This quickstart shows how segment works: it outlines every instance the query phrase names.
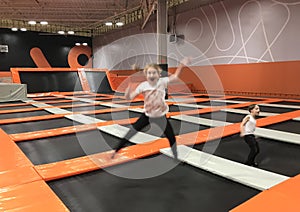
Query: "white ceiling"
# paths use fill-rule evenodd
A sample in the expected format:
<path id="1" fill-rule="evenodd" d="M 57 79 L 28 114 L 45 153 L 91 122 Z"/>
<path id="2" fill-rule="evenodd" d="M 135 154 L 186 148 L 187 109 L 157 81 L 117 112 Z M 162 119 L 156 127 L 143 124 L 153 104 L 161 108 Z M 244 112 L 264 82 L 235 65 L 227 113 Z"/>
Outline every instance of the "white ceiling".
<path id="1" fill-rule="evenodd" d="M 59 30 L 73 30 L 77 35 L 88 36 L 92 36 L 108 30 L 104 25 L 105 21 L 115 21 L 120 19 L 127 24 L 145 18 L 156 0 L 0 0 L 0 7 L 1 11 L 0 16 L 0 28 L 23 27 L 33 31 L 50 32 L 54 33 Z M 177 5 L 189 1 L 187 0 L 168 0 L 169 7 Z M 38 22 L 38 24 L 34 26 L 28 25 L 28 21 L 33 20 Z M 49 25 L 43 26 L 39 24 L 40 21 L 48 21 Z M 206 4 L 211 1 L 216 1 L 214 0 L 198 0 L 198 2 L 202 2 Z"/>
<path id="2" fill-rule="evenodd" d="M 23 23 L 26 27 L 27 22 L 31 20 L 40 21 L 48 21 L 49 25 L 55 25 L 58 29 L 61 25 L 62 28 L 74 29 L 88 31 L 95 28 L 111 18 L 121 13 L 126 13 L 133 9 L 138 9 L 141 5 L 141 0 L 0 0 L 0 6 L 1 10 L 0 17 L 2 21 L 6 20 L 15 24 L 22 25 Z"/>

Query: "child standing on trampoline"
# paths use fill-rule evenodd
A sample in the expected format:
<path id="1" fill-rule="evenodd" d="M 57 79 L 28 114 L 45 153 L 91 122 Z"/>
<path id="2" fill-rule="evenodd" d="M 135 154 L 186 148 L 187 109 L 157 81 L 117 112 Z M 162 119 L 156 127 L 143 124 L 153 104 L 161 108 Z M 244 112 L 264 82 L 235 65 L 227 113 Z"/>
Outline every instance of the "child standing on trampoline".
<path id="1" fill-rule="evenodd" d="M 165 101 L 166 90 L 168 83 L 177 80 L 179 75 L 181 72 L 183 67 L 187 65 L 189 61 L 189 58 L 184 58 L 179 65 L 174 74 L 173 74 L 168 77 L 159 78 L 162 71 L 159 65 L 155 64 L 150 64 L 145 67 L 143 71 L 146 77 L 146 81 L 139 84 L 135 90 L 132 90 L 130 84 L 125 91 L 125 99 L 134 99 L 138 94 L 142 94 L 144 97 L 144 109 L 145 111 L 133 125 L 133 129 L 130 129 L 128 133 L 124 137 L 118 144 L 112 157 L 113 158 L 118 151 L 123 147 L 124 147 L 128 140 L 138 132 L 151 123 L 154 123 L 160 127 L 168 139 L 173 153 L 174 158 L 177 159 L 177 150 L 176 141 L 172 126 L 166 116 L 166 114 L 169 110 L 169 108 Z"/>
<path id="2" fill-rule="evenodd" d="M 256 167 L 259 165 L 255 162 L 255 158 L 259 152 L 259 146 L 256 140 L 254 133 L 256 126 L 256 118 L 259 114 L 260 110 L 259 106 L 255 104 L 253 104 L 248 107 L 248 112 L 249 110 L 250 114 L 244 117 L 241 123 L 240 128 L 240 134 L 242 138 L 243 136 L 245 141 L 250 148 L 250 152 L 247 159 L 246 164 L 252 166 Z"/>

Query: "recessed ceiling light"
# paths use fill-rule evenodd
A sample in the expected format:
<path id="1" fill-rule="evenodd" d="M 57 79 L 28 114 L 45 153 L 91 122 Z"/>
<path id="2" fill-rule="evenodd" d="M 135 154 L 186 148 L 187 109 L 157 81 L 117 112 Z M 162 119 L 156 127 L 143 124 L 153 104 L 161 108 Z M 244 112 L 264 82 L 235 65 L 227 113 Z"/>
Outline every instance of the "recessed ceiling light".
<path id="1" fill-rule="evenodd" d="M 25 28 L 20 28 L 21 31 L 27 31 L 27 29 Z"/>
<path id="2" fill-rule="evenodd" d="M 13 31 L 18 31 L 18 28 L 14 28 L 16 27 L 10 29 Z"/>
<path id="3" fill-rule="evenodd" d="M 105 25 L 108 26 L 112 26 L 114 24 L 111 22 L 106 22 Z"/>
<path id="4" fill-rule="evenodd" d="M 83 46 L 87 46 L 89 44 L 85 43 L 82 43 Z"/>
<path id="5" fill-rule="evenodd" d="M 58 34 L 64 34 L 66 32 L 62 31 L 58 31 Z"/>
<path id="6" fill-rule="evenodd" d="M 36 23 L 36 21 L 28 21 L 28 24 L 33 25 L 37 24 Z"/>
<path id="7" fill-rule="evenodd" d="M 69 31 L 66 33 L 70 34 L 74 34 L 76 32 L 72 31 Z"/>
<path id="8" fill-rule="evenodd" d="M 76 46 L 80 46 L 82 44 L 78 43 L 75 43 Z"/>
<path id="9" fill-rule="evenodd" d="M 119 26 L 123 26 L 125 24 L 122 22 L 117 22 L 116 25 Z"/>
<path id="10" fill-rule="evenodd" d="M 43 25 L 47 25 L 49 23 L 46 21 L 41 21 L 40 24 Z"/>

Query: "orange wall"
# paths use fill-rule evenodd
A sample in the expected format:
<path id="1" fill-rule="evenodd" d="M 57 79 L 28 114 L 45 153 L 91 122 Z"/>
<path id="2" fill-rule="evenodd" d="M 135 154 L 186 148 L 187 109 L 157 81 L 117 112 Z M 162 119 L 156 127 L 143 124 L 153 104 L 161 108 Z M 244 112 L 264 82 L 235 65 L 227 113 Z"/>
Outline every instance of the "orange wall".
<path id="1" fill-rule="evenodd" d="M 201 66 L 184 68 L 180 76 L 180 78 L 194 92 L 198 92 L 212 94 L 246 95 L 251 96 L 291 98 L 300 98 L 300 85 L 299 81 L 300 77 L 300 61 L 290 61 L 286 62 L 257 63 L 249 64 L 233 64 L 209 66 Z M 112 89 L 120 92 L 124 91 L 127 84 L 126 78 L 137 72 L 130 70 L 120 70 L 116 71 L 111 71 L 107 72 L 109 82 L 110 82 Z M 138 82 L 143 78 L 142 74 L 138 74 L 131 77 L 130 82 Z M 176 68 L 169 68 L 169 72 L 174 72 Z"/>
<path id="2" fill-rule="evenodd" d="M 11 72 L 3 71 L 2 73 L 0 70 L 0 83 L 11 83 L 12 81 L 12 79 Z"/>
<path id="3" fill-rule="evenodd" d="M 235 64 L 208 66 L 202 66 L 187 68 L 184 69 L 180 77 L 185 82 L 192 83 L 193 85 L 194 91 L 206 92 L 212 94 L 220 93 L 241 95 L 260 96 L 291 98 L 300 98 L 300 85 L 299 81 L 300 77 L 300 61 L 290 61 L 286 62 L 255 63 L 251 64 Z M 176 69 L 174 68 L 169 68 L 171 73 Z"/>
<path id="4" fill-rule="evenodd" d="M 300 98 L 300 85 L 299 81 L 300 77 L 300 61 L 289 61 L 285 62 L 273 62 L 263 63 L 241 64 L 232 64 L 208 66 L 197 66 L 184 68 L 180 76 L 180 79 L 185 82 L 192 91 L 211 94 L 219 94 L 242 95 L 268 97 L 295 98 Z M 131 74 L 127 69 L 120 77 L 121 70 L 118 71 L 109 71 L 116 78 L 120 78 L 119 80 L 115 79 L 115 83 L 123 81 L 125 77 Z M 172 73 L 177 69 L 175 68 L 169 68 L 169 72 Z"/>

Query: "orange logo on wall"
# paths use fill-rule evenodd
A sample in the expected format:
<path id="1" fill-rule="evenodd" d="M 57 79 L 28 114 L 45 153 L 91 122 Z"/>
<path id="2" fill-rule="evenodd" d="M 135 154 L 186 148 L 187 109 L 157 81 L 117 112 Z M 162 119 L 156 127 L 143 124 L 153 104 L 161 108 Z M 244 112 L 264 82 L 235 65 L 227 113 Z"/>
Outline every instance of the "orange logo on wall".
<path id="1" fill-rule="evenodd" d="M 92 68 L 92 64 L 91 49 L 89 46 L 74 46 L 70 51 L 68 55 L 68 63 L 71 69 L 72 68 Z M 48 62 L 46 58 L 40 48 L 36 47 L 35 47 L 30 50 L 30 55 L 34 62 L 38 68 L 51 68 L 51 66 Z M 83 66 L 82 65 L 78 63 L 78 58 L 80 55 L 84 55 L 87 56 L 88 60 L 87 64 Z"/>

